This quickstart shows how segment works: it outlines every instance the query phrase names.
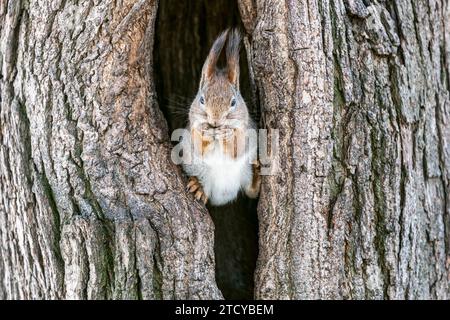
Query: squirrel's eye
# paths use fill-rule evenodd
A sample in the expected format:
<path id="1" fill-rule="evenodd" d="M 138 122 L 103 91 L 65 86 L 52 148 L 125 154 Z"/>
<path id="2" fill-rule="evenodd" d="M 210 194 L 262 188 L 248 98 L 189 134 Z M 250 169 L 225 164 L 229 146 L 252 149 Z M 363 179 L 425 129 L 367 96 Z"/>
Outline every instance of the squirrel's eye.
<path id="1" fill-rule="evenodd" d="M 231 106 L 233 109 L 236 105 L 236 99 L 233 98 L 231 101 Z"/>
<path id="2" fill-rule="evenodd" d="M 201 96 L 200 99 L 200 104 L 204 105 L 205 104 L 205 100 L 203 96 Z"/>

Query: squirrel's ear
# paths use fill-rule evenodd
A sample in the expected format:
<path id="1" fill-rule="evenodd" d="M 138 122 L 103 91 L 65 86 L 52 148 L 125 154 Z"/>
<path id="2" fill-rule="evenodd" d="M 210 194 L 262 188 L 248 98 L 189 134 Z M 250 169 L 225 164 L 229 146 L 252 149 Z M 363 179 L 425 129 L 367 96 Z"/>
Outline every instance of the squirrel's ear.
<path id="1" fill-rule="evenodd" d="M 241 36 L 239 32 L 235 28 L 230 34 L 228 40 L 226 52 L 227 64 L 227 72 L 228 80 L 239 90 L 239 55 Z"/>
<path id="2" fill-rule="evenodd" d="M 223 32 L 220 35 L 215 41 L 202 68 L 202 73 L 201 77 L 200 88 L 202 88 L 206 81 L 210 80 L 216 71 L 216 65 L 219 58 L 221 52 L 224 46 L 229 30 L 228 29 Z"/>

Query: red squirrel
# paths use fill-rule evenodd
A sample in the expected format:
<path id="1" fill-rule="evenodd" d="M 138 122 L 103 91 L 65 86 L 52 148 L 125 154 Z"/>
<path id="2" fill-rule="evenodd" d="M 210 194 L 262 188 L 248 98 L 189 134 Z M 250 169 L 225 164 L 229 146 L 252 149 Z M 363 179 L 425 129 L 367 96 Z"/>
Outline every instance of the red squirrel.
<path id="1" fill-rule="evenodd" d="M 226 29 L 215 41 L 203 66 L 199 88 L 196 96 L 190 107 L 188 128 L 190 135 L 189 143 L 193 146 L 189 162 L 183 164 L 184 170 L 190 177 L 187 187 L 197 200 L 201 200 L 205 203 L 209 201 L 213 205 L 222 205 L 232 201 L 236 198 L 240 190 L 243 190 L 248 197 L 255 198 L 259 192 L 261 181 L 257 159 L 257 144 L 256 139 L 248 139 L 249 129 L 256 129 L 239 89 L 239 49 L 241 37 L 237 30 L 230 31 Z M 217 61 L 226 43 L 226 67 L 222 69 L 217 68 Z"/>

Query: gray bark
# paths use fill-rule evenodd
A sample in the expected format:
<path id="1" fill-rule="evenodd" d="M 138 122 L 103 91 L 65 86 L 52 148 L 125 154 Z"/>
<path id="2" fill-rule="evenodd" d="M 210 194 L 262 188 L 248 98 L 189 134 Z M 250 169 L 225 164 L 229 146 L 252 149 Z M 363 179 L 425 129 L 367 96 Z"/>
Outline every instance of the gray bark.
<path id="1" fill-rule="evenodd" d="M 259 254 L 255 277 L 255 298 L 262 299 L 364 299 L 448 299 L 450 295 L 449 119 L 450 89 L 450 8 L 446 0 L 414 1 L 313 0 L 307 1 L 239 0 L 239 7 L 245 28 L 250 78 L 261 109 L 261 126 L 280 130 L 279 174 L 264 177 L 258 208 L 259 228 Z M 0 298 L 154 299 L 223 298 L 215 280 L 214 227 L 206 209 L 184 192 L 182 171 L 171 163 L 168 126 L 157 103 L 153 75 L 153 46 L 158 0 L 88 1 L 46 1 L 0 0 Z"/>
<path id="2" fill-rule="evenodd" d="M 243 19 L 251 36 L 251 59 L 261 103 L 264 127 L 280 129 L 279 175 L 264 178 L 258 210 L 260 229 L 260 250 L 255 279 L 255 298 L 309 299 L 313 298 L 380 299 L 449 299 L 449 170 L 450 166 L 449 85 L 449 1 L 372 1 L 348 0 L 296 1 L 248 0 L 241 3 Z"/>
<path id="3" fill-rule="evenodd" d="M 179 170 L 170 160 L 170 143 L 165 122 L 155 100 L 152 76 L 152 50 L 157 1 L 150 0 L 100 1 L 0 1 L 1 62 L 0 175 L 0 298 L 166 298 L 222 298 L 214 281 L 213 225 L 205 210 L 181 192 L 184 182 Z"/>

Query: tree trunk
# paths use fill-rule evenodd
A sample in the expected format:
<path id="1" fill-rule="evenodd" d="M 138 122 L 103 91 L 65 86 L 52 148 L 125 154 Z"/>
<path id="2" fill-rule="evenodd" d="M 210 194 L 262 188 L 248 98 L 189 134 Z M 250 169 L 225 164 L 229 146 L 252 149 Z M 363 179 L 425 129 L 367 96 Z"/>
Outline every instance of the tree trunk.
<path id="1" fill-rule="evenodd" d="M 227 212 L 201 206 L 184 191 L 185 180 L 180 169 L 171 162 L 169 129 L 182 125 L 160 99 L 182 88 L 182 94 L 194 95 L 205 48 L 198 49 L 192 40 L 202 35 L 209 39 L 201 46 L 208 46 L 217 29 L 203 31 L 206 24 L 242 21 L 245 31 L 244 87 L 255 111 L 261 110 L 261 127 L 279 130 L 278 174 L 264 177 L 258 206 L 259 252 L 254 278 L 254 297 L 260 299 L 384 299 L 450 298 L 449 116 L 450 94 L 450 9 L 446 0 L 402 1 L 324 0 L 297 1 L 240 0 L 232 18 L 221 18 L 225 3 L 206 6 L 199 0 L 190 6 L 176 1 L 161 0 L 161 13 L 156 0 L 90 1 L 0 0 L 0 299 L 28 298 L 127 299 L 219 299 L 226 290 L 217 283 L 243 282 L 222 262 L 225 255 L 236 256 L 216 234 L 235 234 L 243 244 L 251 221 L 235 226 L 225 220 Z M 186 11 L 176 5 L 193 8 L 195 29 L 174 21 L 179 39 L 165 45 L 171 24 L 155 29 L 157 14 Z M 250 257 L 245 270 L 252 264 L 251 244 L 242 252 Z M 247 202 L 238 211 L 253 211 Z M 153 55 L 155 38 L 157 44 L 155 65 Z"/>
<path id="2" fill-rule="evenodd" d="M 214 279 L 213 224 L 205 209 L 182 193 L 184 183 L 180 170 L 170 160 L 171 147 L 165 122 L 156 102 L 152 74 L 152 51 L 157 0 L 93 1 L 14 1 L 0 1 L 1 51 L 1 137 L 0 160 L 1 175 L 0 228 L 1 243 L 0 258 L 0 298 L 164 298 L 222 298 Z"/>
<path id="3" fill-rule="evenodd" d="M 280 130 L 279 171 L 277 175 L 265 177 L 258 208 L 260 232 L 260 250 L 255 279 L 255 298 L 288 299 L 334 298 L 357 299 L 447 299 L 449 295 L 449 171 L 450 167 L 449 84 L 449 9 L 447 1 L 372 1 L 351 0 L 339 1 L 304 1 L 248 0 L 241 3 L 243 20 L 252 36 L 251 57 L 263 112 L 263 126 Z"/>

